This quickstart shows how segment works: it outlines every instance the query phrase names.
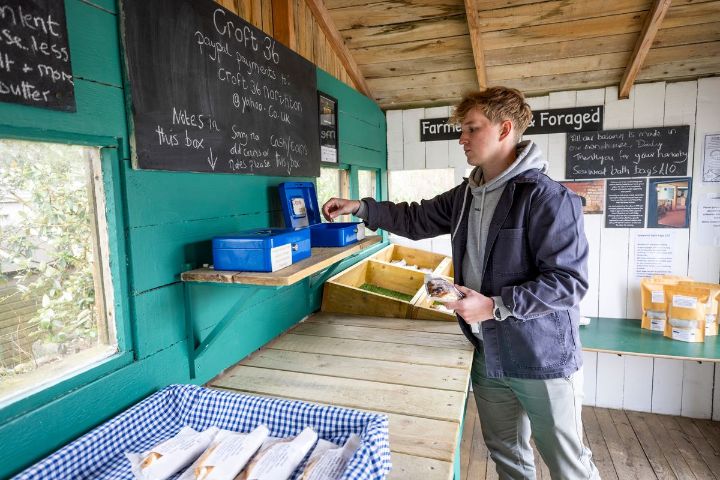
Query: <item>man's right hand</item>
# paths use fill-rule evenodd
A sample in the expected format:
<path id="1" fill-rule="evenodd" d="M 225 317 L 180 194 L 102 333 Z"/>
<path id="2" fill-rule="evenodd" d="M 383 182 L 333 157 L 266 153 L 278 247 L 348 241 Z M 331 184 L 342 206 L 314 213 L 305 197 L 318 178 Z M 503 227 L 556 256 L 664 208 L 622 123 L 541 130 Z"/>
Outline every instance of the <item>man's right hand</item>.
<path id="1" fill-rule="evenodd" d="M 353 214 L 357 212 L 360 207 L 360 201 L 356 200 L 343 199 L 339 198 L 331 198 L 322 206 L 322 212 L 325 219 L 331 222 L 340 215 Z"/>

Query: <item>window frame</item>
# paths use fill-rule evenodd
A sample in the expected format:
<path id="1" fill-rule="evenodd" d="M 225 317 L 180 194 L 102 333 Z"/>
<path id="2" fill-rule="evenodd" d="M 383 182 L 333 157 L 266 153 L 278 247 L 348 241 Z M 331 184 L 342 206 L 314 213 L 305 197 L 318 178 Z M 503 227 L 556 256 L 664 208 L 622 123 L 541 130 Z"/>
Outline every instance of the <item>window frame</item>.
<path id="1" fill-rule="evenodd" d="M 0 403 L 0 423 L 5 423 L 17 417 L 41 407 L 73 391 L 81 388 L 130 364 L 136 360 L 134 351 L 130 318 L 130 306 L 128 284 L 128 270 L 125 262 L 127 247 L 124 233 L 127 223 L 127 215 L 122 198 L 122 193 L 125 189 L 122 179 L 127 166 L 121 155 L 122 145 L 121 140 L 112 137 L 71 133 L 23 127 L 19 128 L 0 125 L 0 138 L 5 139 L 95 147 L 99 148 L 99 158 L 104 195 L 107 252 L 101 252 L 103 259 L 109 266 L 109 279 L 103 282 L 106 287 L 111 286 L 114 318 L 118 352 L 65 376 L 52 380 L 43 386 Z"/>

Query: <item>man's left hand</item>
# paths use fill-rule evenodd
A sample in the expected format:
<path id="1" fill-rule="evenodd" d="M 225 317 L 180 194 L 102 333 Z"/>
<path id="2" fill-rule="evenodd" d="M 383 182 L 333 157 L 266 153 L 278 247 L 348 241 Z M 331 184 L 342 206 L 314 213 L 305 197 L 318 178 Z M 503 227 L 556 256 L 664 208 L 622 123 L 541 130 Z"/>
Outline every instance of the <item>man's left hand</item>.
<path id="1" fill-rule="evenodd" d="M 464 319 L 467 324 L 472 324 L 495 318 L 493 316 L 494 303 L 492 299 L 476 291 L 459 285 L 454 285 L 458 290 L 465 295 L 465 298 L 454 302 L 449 302 L 445 303 L 446 308 L 453 310 Z"/>

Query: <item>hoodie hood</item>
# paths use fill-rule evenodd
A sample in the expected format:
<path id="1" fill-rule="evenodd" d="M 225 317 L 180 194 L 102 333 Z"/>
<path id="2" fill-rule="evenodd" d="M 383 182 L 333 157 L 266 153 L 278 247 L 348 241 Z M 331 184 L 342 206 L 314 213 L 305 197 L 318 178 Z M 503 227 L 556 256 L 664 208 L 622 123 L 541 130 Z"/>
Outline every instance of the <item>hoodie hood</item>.
<path id="1" fill-rule="evenodd" d="M 531 140 L 526 140 L 517 144 L 516 159 L 506 170 L 486 184 L 482 184 L 482 169 L 476 166 L 472 171 L 468 179 L 468 183 L 474 194 L 480 193 L 479 188 L 488 192 L 504 186 L 509 180 L 526 171 L 533 169 L 538 169 L 544 173 L 547 171 L 548 163 L 545 159 L 539 147 Z"/>

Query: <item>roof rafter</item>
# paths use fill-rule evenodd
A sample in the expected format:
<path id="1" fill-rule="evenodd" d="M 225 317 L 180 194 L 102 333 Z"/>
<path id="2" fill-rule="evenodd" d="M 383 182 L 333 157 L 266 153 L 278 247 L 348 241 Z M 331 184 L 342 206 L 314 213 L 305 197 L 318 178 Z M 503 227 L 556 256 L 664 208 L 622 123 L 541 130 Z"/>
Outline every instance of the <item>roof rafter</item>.
<path id="1" fill-rule="evenodd" d="M 621 81 L 617 96 L 622 99 L 628 99 L 630 91 L 650 49 L 662 22 L 671 4 L 671 0 L 655 0 L 645 19 L 645 22 Z"/>
<path id="2" fill-rule="evenodd" d="M 474 61 L 478 83 L 480 90 L 487 88 L 487 78 L 485 64 L 484 52 L 482 38 L 479 26 L 479 21 L 476 0 L 464 0 L 465 7 L 468 26 L 472 47 Z"/>
<path id="3" fill-rule="evenodd" d="M 352 56 L 322 0 L 306 0 L 307 5 L 313 13 L 318 24 L 324 33 L 328 41 L 340 60 L 350 77 L 358 87 L 360 91 L 368 97 L 374 100 L 372 93 L 356 62 Z"/>

